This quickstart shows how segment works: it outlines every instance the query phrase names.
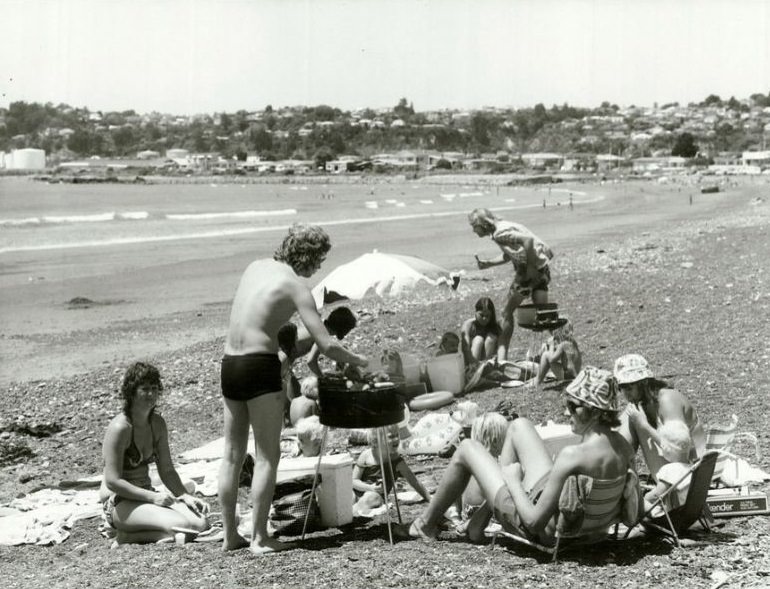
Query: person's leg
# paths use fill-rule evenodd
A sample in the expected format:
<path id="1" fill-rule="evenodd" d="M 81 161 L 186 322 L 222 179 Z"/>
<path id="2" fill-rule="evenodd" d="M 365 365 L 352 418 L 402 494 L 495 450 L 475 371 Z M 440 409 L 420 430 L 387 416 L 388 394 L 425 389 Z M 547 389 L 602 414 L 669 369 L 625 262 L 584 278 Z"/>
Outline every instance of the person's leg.
<path id="1" fill-rule="evenodd" d="M 181 504 L 169 508 L 147 503 L 128 500 L 121 500 L 115 507 L 113 513 L 113 524 L 118 532 L 116 539 L 119 543 L 141 543 L 154 542 L 173 537 L 174 533 L 173 528 L 183 528 L 202 531 L 208 528 L 208 523 L 205 517 L 196 516 L 185 506 Z"/>
<path id="2" fill-rule="evenodd" d="M 219 473 L 218 484 L 218 496 L 222 510 L 222 516 L 224 535 L 223 550 L 228 551 L 248 546 L 248 541 L 237 533 L 236 508 L 238 496 L 238 487 L 241 469 L 246 455 L 249 423 L 247 403 L 224 398 L 224 433 L 225 443 L 224 454 Z"/>
<path id="3" fill-rule="evenodd" d="M 509 425 L 500 458 L 500 464 L 504 466 L 519 462 L 524 473 L 523 485 L 526 490 L 530 490 L 532 486 L 551 470 L 553 461 L 543 441 L 538 434 L 532 422 L 525 418 L 518 418 Z"/>
<path id="4" fill-rule="evenodd" d="M 557 353 L 548 351 L 541 355 L 540 362 L 537 373 L 537 384 L 541 384 L 544 380 L 549 370 L 551 370 L 558 380 L 562 380 L 564 373 L 562 369 L 562 353 Z"/>
<path id="5" fill-rule="evenodd" d="M 498 357 L 498 361 L 503 361 L 507 360 L 510 343 L 514 329 L 514 311 L 520 305 L 524 298 L 512 285 L 504 306 L 501 319 L 501 333 L 499 338 Z"/>
<path id="6" fill-rule="evenodd" d="M 485 340 L 482 336 L 478 335 L 472 339 L 470 352 L 474 360 L 480 361 L 486 359 L 485 350 Z"/>
<path id="7" fill-rule="evenodd" d="M 498 349 L 498 339 L 499 339 L 497 335 L 489 334 L 484 340 L 484 359 L 486 359 L 494 357 Z"/>
<path id="8" fill-rule="evenodd" d="M 548 290 L 537 289 L 533 289 L 531 297 L 534 304 L 539 305 L 548 303 Z"/>
<path id="9" fill-rule="evenodd" d="M 422 533 L 433 538 L 437 532 L 438 523 L 446 511 L 462 494 L 472 476 L 474 477 L 486 501 L 491 505 L 498 491 L 505 483 L 501 469 L 496 459 L 486 450 L 482 444 L 474 440 L 466 439 L 461 442 L 453 456 L 436 491 L 432 497 L 428 506 L 423 513 L 414 523 Z"/>
<path id="10" fill-rule="evenodd" d="M 255 439 L 255 462 L 251 493 L 253 507 L 252 518 L 252 533 L 250 549 L 254 554 L 262 554 L 292 548 L 293 544 L 281 542 L 268 536 L 267 527 L 268 516 L 275 488 L 278 464 L 280 457 L 280 434 L 282 427 L 283 398 L 281 391 L 258 396 L 246 402 L 248 407 L 248 413 Z"/>

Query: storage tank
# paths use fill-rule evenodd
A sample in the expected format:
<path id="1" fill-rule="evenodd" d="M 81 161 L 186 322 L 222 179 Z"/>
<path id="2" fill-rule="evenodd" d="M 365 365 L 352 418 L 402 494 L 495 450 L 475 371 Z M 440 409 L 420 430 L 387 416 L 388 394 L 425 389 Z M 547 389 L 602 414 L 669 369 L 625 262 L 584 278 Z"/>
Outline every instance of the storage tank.
<path id="1" fill-rule="evenodd" d="M 11 151 L 11 165 L 7 167 L 14 169 L 25 169 L 38 170 L 45 169 L 46 165 L 45 156 L 45 151 L 41 149 L 29 148 L 25 148 Z"/>
<path id="2" fill-rule="evenodd" d="M 177 148 L 172 149 L 168 149 L 166 153 L 166 157 L 170 159 L 185 159 L 189 157 L 189 150 L 185 149 Z"/>

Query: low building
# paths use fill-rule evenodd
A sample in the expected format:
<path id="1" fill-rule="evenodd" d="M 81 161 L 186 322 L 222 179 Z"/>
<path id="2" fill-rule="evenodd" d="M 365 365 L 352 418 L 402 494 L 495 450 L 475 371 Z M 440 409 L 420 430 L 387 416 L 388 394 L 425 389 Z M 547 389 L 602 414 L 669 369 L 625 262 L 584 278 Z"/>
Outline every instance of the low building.
<path id="1" fill-rule="evenodd" d="M 46 168 L 46 155 L 44 150 L 32 148 L 25 148 L 11 151 L 5 158 L 5 166 L 7 169 L 24 170 L 41 170 Z"/>
<path id="2" fill-rule="evenodd" d="M 537 169 L 538 168 L 559 168 L 563 165 L 564 157 L 562 154 L 550 153 L 526 153 L 521 155 L 522 162 L 528 167 Z"/>
<path id="3" fill-rule="evenodd" d="M 742 163 L 747 166 L 756 166 L 762 169 L 770 167 L 770 151 L 755 151 L 757 152 L 747 151 L 742 153 Z"/>

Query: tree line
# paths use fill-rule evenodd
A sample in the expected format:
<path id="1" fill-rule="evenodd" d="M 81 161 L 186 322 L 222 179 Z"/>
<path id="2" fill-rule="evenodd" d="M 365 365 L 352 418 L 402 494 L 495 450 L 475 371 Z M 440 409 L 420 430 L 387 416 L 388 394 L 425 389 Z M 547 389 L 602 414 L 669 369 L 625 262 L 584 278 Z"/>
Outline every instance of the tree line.
<path id="1" fill-rule="evenodd" d="M 456 111 L 417 112 L 405 97 L 386 112 L 369 110 L 353 114 L 327 105 L 275 109 L 269 105 L 257 113 L 244 110 L 191 117 L 178 117 L 156 113 L 141 115 L 132 110 L 116 112 L 98 112 L 63 104 L 14 102 L 0 112 L 0 151 L 33 146 L 62 157 L 133 157 L 140 151 L 156 151 L 162 155 L 170 148 L 181 148 L 200 153 L 218 153 L 225 157 L 246 160 L 247 154 L 255 153 L 265 160 L 295 159 L 308 160 L 327 160 L 342 155 L 355 155 L 365 159 L 379 153 L 403 149 L 430 150 L 471 154 L 551 151 L 556 152 L 612 153 L 633 156 L 649 155 L 655 151 L 666 150 L 690 157 L 703 145 L 714 151 L 740 151 L 758 144 L 762 129 L 746 129 L 737 116 L 718 124 L 703 136 L 678 132 L 683 120 L 663 122 L 666 133 L 656 135 L 647 144 L 636 145 L 629 140 L 630 133 L 647 131 L 653 124 L 642 115 L 626 114 L 622 124 L 625 134 L 597 132 L 586 124 L 587 117 L 617 119 L 620 107 L 606 102 L 592 109 L 574 107 L 567 104 L 546 107 L 540 103 L 531 108 L 480 110 L 460 114 Z M 725 100 L 713 94 L 689 108 L 718 107 L 737 114 L 750 110 L 748 102 L 760 107 L 770 106 L 769 94 L 752 94 L 749 101 Z M 660 107 L 679 106 L 674 103 Z"/>

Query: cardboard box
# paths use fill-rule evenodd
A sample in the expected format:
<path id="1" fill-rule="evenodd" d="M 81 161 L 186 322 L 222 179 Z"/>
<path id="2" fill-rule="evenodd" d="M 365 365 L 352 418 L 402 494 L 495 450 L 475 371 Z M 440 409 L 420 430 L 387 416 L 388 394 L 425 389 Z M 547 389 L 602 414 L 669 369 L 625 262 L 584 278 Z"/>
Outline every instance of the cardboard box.
<path id="1" fill-rule="evenodd" d="M 725 517 L 770 514 L 769 502 L 767 494 L 763 492 L 751 491 L 746 487 L 731 489 L 717 489 L 709 491 L 709 495 L 707 498 L 707 503 L 711 512 L 714 517 Z"/>

